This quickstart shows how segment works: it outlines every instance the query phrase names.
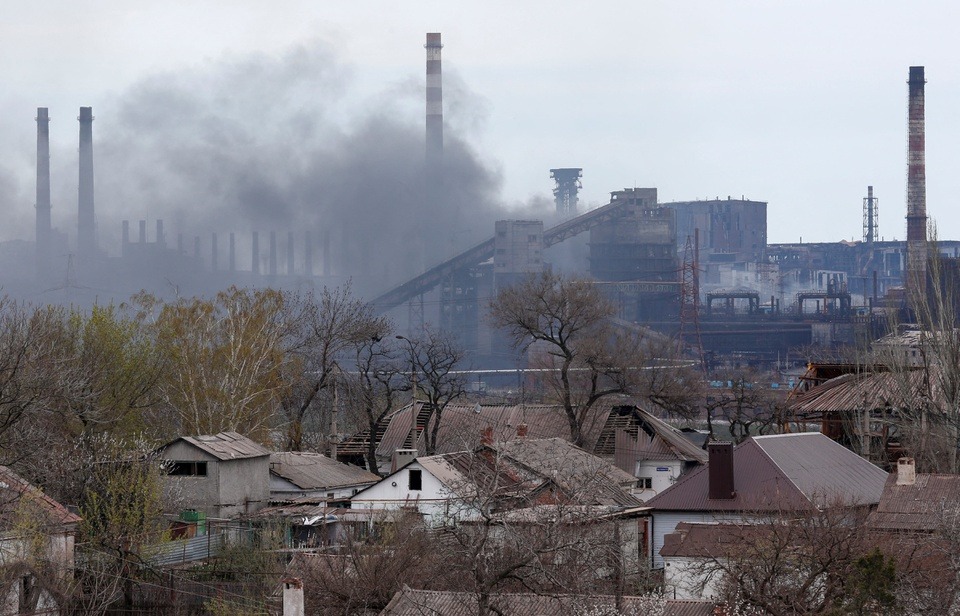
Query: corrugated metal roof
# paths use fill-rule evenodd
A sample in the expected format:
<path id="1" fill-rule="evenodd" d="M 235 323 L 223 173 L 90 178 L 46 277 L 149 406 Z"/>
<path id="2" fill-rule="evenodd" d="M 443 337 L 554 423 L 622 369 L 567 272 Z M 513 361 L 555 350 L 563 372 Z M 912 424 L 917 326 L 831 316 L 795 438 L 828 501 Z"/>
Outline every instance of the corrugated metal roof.
<path id="1" fill-rule="evenodd" d="M 960 501 L 960 475 L 930 474 L 917 474 L 914 485 L 896 485 L 897 473 L 891 473 L 887 481 L 877 509 L 868 517 L 867 526 L 879 530 L 933 531 L 944 524 L 944 513 L 955 511 Z"/>
<path id="2" fill-rule="evenodd" d="M 892 372 L 888 371 L 846 374 L 831 379 L 796 396 L 789 407 L 798 415 L 818 415 L 826 413 L 848 412 L 855 410 L 873 410 L 894 407 L 913 407 L 925 396 L 925 376 L 922 370 Z M 938 380 L 934 377 L 930 382 L 935 386 Z"/>
<path id="3" fill-rule="evenodd" d="M 215 435 L 185 436 L 175 440 L 183 440 L 224 461 L 228 460 L 259 457 L 270 455 L 270 451 L 248 438 L 236 432 L 226 431 Z"/>
<path id="4" fill-rule="evenodd" d="M 372 484 L 380 480 L 380 477 L 359 467 L 338 462 L 320 453 L 304 452 L 278 452 L 270 454 L 270 472 L 283 478 L 304 490 L 332 489 L 349 486 L 355 486 Z"/>
<path id="5" fill-rule="evenodd" d="M 698 468 L 682 478 L 675 484 L 645 503 L 656 510 L 711 511 L 767 511 L 802 510 L 825 505 L 838 498 L 849 504 L 877 504 L 888 473 L 819 433 L 800 433 L 750 438 L 737 446 L 733 455 L 735 497 L 731 499 L 708 499 L 709 480 L 708 465 Z"/>
<path id="6" fill-rule="evenodd" d="M 617 600 L 612 596 L 541 595 L 530 593 L 495 593 L 490 596 L 491 607 L 505 616 L 553 616 L 572 613 L 578 609 L 588 609 L 594 607 L 614 607 Z M 475 593 L 422 590 L 405 588 L 396 594 L 379 616 L 473 616 L 478 610 L 478 597 Z M 687 601 L 667 601 L 663 616 L 709 616 L 713 614 L 714 604 L 709 602 Z M 650 599 L 644 597 L 622 596 L 621 610 L 626 613 L 648 607 Z"/>

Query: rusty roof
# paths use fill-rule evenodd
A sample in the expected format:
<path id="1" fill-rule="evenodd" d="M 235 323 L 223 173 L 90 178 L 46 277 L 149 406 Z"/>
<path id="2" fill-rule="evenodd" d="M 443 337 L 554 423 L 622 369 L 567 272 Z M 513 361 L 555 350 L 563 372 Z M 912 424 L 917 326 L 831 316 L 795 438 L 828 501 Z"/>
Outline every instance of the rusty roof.
<path id="1" fill-rule="evenodd" d="M 914 369 L 905 371 L 885 371 L 844 374 L 828 380 L 794 397 L 790 407 L 797 415 L 811 416 L 860 410 L 872 410 L 890 408 L 915 406 L 921 399 L 926 398 L 925 387 L 926 376 L 923 370 Z M 933 396 L 937 395 L 937 378 L 930 378 L 934 389 Z"/>
<path id="2" fill-rule="evenodd" d="M 27 515 L 48 525 L 59 526 L 73 526 L 83 519 L 71 512 L 64 506 L 28 482 L 6 466 L 0 466 L 0 528 L 7 531 L 11 526 L 22 522 L 18 516 Z"/>
<path id="3" fill-rule="evenodd" d="M 193 445 L 223 461 L 266 456 L 270 456 L 270 451 L 252 440 L 236 432 L 226 431 L 215 435 L 183 436 L 164 446 L 165 448 L 177 441 L 182 440 Z"/>
<path id="4" fill-rule="evenodd" d="M 913 485 L 897 485 L 896 481 L 897 477 L 896 473 L 891 473 L 888 479 L 876 510 L 871 513 L 867 521 L 867 527 L 880 530 L 933 531 L 944 524 L 945 517 L 956 511 L 957 506 L 960 502 L 960 475 L 934 474 L 917 474 Z"/>
<path id="5" fill-rule="evenodd" d="M 823 435 L 811 432 L 749 438 L 735 448 L 733 456 L 735 497 L 731 499 L 708 499 L 708 465 L 700 467 L 682 477 L 677 483 L 650 499 L 646 504 L 656 510 L 711 511 L 750 511 L 767 512 L 789 510 L 804 510 L 828 505 L 837 499 L 849 504 L 867 505 L 878 503 L 887 476 L 886 472 Z"/>
<path id="6" fill-rule="evenodd" d="M 292 483 L 303 490 L 318 490 L 371 484 L 379 481 L 380 477 L 359 467 L 338 462 L 320 453 L 306 452 L 278 452 L 270 454 L 270 472 Z"/>
<path id="7" fill-rule="evenodd" d="M 608 595 L 545 595 L 530 593 L 493 593 L 490 598 L 491 607 L 504 616 L 551 616 L 574 613 L 578 609 L 588 609 L 596 607 L 612 607 L 616 605 L 616 598 Z M 389 604 L 380 612 L 380 616 L 473 616 L 478 610 L 478 597 L 475 593 L 449 591 L 417 590 L 406 587 L 394 595 Z M 667 600 L 663 616 L 708 616 L 713 615 L 715 604 L 710 602 Z M 650 597 L 622 596 L 620 614 L 639 614 L 650 607 Z"/>

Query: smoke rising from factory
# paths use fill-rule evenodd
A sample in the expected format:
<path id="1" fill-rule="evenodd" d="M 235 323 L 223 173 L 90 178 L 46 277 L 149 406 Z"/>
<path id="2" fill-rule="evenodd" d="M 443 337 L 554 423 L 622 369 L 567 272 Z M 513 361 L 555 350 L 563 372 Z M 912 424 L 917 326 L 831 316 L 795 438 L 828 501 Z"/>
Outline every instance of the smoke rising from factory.
<path id="1" fill-rule="evenodd" d="M 312 233 L 318 271 L 329 271 L 336 281 L 353 277 L 358 290 L 366 294 L 385 288 L 491 234 L 495 219 L 529 214 L 505 210 L 497 200 L 501 181 L 496 171 L 480 160 L 454 125 L 445 133 L 440 199 L 425 199 L 424 130 L 422 117 L 423 83 L 403 78 L 385 86 L 386 94 L 360 102 L 350 95 L 350 70 L 323 44 L 296 46 L 278 57 L 259 54 L 152 75 L 119 94 L 113 104 L 94 108 L 97 236 L 108 253 L 115 253 L 120 244 L 121 220 L 165 220 L 168 245 L 181 235 L 188 250 L 198 236 L 209 261 L 211 234 L 237 233 L 237 266 L 249 269 L 252 231 L 286 238 L 289 231 L 296 233 L 296 263 L 303 263 L 306 231 Z M 76 239 L 76 152 L 61 147 L 51 154 L 55 200 L 52 225 Z M 476 109 L 456 79 L 448 79 L 447 99 L 454 113 L 467 114 Z M 55 124 L 76 126 L 74 109 L 50 109 Z M 459 124 L 474 125 L 476 118 L 465 118 Z M 416 245 L 418 238 L 427 238 L 422 249 Z M 318 263 L 328 254 L 330 263 Z"/>

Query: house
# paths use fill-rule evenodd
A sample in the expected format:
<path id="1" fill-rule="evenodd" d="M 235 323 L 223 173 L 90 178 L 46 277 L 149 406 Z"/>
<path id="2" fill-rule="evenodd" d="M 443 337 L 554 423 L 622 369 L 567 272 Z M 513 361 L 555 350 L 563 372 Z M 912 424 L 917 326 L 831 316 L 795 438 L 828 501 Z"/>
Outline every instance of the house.
<path id="1" fill-rule="evenodd" d="M 0 614 L 37 613 L 59 614 L 65 603 L 64 594 L 73 578 L 75 534 L 80 518 L 6 467 L 0 466 L 0 565 L 4 570 L 0 587 Z"/>
<path id="2" fill-rule="evenodd" d="M 270 452 L 259 444 L 235 432 L 222 432 L 215 435 L 191 436 L 179 437 L 160 448 L 160 454 L 169 466 L 164 488 L 168 501 L 181 503 L 185 507 L 201 512 L 209 518 L 227 519 L 255 512 L 268 504 L 270 496 Z"/>
<path id="3" fill-rule="evenodd" d="M 351 500 L 353 508 L 412 508 L 418 510 L 430 523 L 439 524 L 449 518 L 468 519 L 479 514 L 572 500 L 582 505 L 586 504 L 624 508 L 638 507 L 642 503 L 629 492 L 636 482 L 634 477 L 560 438 L 546 439 L 523 439 L 498 443 L 489 442 L 474 450 L 418 457 L 387 476 L 379 482 L 357 493 Z"/>
<path id="4" fill-rule="evenodd" d="M 657 418 L 654 413 L 632 404 L 597 404 L 587 413 L 583 423 L 585 449 L 643 480 L 644 498 L 648 498 L 671 484 L 684 473 L 706 461 L 706 453 L 678 429 Z M 504 405 L 500 404 L 461 404 L 453 403 L 444 409 L 437 437 L 437 454 L 469 450 L 480 444 L 481 435 L 489 431 L 494 441 L 503 442 L 519 438 L 535 439 L 558 438 L 569 440 L 570 428 L 563 408 L 559 405 L 537 404 Z M 399 450 L 410 450 L 422 454 L 426 452 L 424 432 L 432 427 L 433 409 L 429 404 L 418 403 L 399 410 L 386 419 L 380 431 L 372 437 L 375 443 L 378 468 L 382 472 L 392 472 L 395 452 Z M 338 460 L 366 466 L 365 456 L 372 436 L 368 430 L 353 436 L 338 447 Z M 416 424 L 417 439 L 411 441 L 412 421 Z"/>
<path id="5" fill-rule="evenodd" d="M 652 518 L 652 562 L 654 567 L 663 567 L 661 553 L 666 535 L 674 532 L 679 523 L 748 522 L 752 517 L 790 512 L 808 512 L 835 506 L 875 506 L 879 501 L 887 476 L 886 472 L 820 433 L 796 433 L 749 438 L 735 448 L 731 443 L 713 443 L 708 448 L 709 460 L 706 466 L 699 467 L 647 502 Z"/>
<path id="6" fill-rule="evenodd" d="M 505 616 L 553 616 L 561 614 L 606 614 L 617 607 L 617 598 L 606 595 L 547 595 L 531 593 L 495 593 L 490 596 L 490 604 L 495 613 Z M 380 612 L 380 616 L 472 616 L 478 613 L 478 594 L 465 592 L 418 590 L 405 587 L 394 595 L 389 604 Z M 622 596 L 617 613 L 630 614 L 661 614 L 665 616 L 713 616 L 716 606 L 713 602 L 695 601 L 673 601 L 651 596 Z"/>
<path id="7" fill-rule="evenodd" d="M 894 560 L 904 588 L 909 591 L 909 597 L 901 597 L 915 606 L 917 613 L 954 613 L 960 605 L 960 595 L 957 591 L 957 581 L 960 577 L 960 561 L 955 557 L 960 551 L 960 475 L 916 473 L 914 459 L 902 457 L 898 462 L 896 472 L 890 474 L 876 510 L 870 513 L 866 523 L 868 535 L 872 543 L 886 555 Z"/>
<path id="8" fill-rule="evenodd" d="M 304 452 L 276 452 L 270 454 L 269 470 L 270 474 L 270 500 L 275 503 L 303 499 L 322 500 L 327 501 L 348 499 L 362 489 L 379 481 L 380 477 L 359 467 L 340 463 L 320 453 Z"/>
<path id="9" fill-rule="evenodd" d="M 673 599 L 686 600 L 717 599 L 720 595 L 720 586 L 723 576 L 720 568 L 742 549 L 744 541 L 755 541 L 759 539 L 760 527 L 753 527 L 757 532 L 751 533 L 751 525 L 725 523 L 711 524 L 695 524 L 680 522 L 674 532 L 666 535 L 660 554 L 664 563 L 663 587 L 665 596 Z M 712 566 L 717 562 L 721 566 Z"/>

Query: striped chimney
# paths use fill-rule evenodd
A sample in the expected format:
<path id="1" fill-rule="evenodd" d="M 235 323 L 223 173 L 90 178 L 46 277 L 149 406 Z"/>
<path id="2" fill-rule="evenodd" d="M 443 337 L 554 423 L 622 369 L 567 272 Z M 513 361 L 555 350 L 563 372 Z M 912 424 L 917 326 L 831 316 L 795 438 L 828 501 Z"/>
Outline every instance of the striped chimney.
<path id="1" fill-rule="evenodd" d="M 48 108 L 37 108 L 37 152 L 36 205 L 36 246 L 37 272 L 39 276 L 44 276 L 50 273 L 51 259 L 51 212 L 50 187 L 49 121 Z"/>
<path id="2" fill-rule="evenodd" d="M 926 287 L 927 244 L 926 229 L 927 224 L 925 190 L 925 156 L 924 67 L 920 66 L 909 67 L 908 130 L 907 216 L 907 278 L 904 283 L 908 291 L 918 293 L 917 297 L 923 297 Z"/>
<path id="3" fill-rule="evenodd" d="M 426 158 L 428 165 L 437 164 L 442 159 L 443 145 L 442 87 L 441 56 L 441 33 L 427 33 L 426 39 Z"/>
<path id="4" fill-rule="evenodd" d="M 97 246 L 95 222 L 92 123 L 94 118 L 91 107 L 81 107 L 78 119 L 80 124 L 79 143 L 79 177 L 78 200 L 78 251 L 81 257 L 90 257 L 96 252 Z"/>

